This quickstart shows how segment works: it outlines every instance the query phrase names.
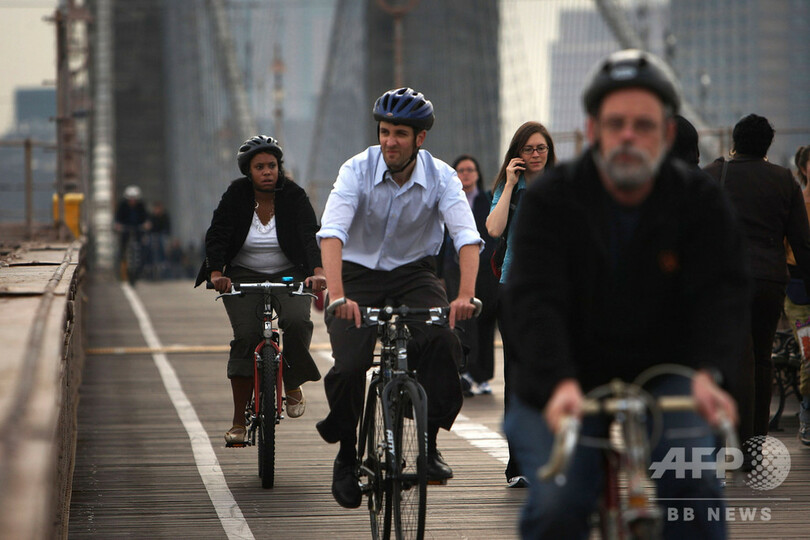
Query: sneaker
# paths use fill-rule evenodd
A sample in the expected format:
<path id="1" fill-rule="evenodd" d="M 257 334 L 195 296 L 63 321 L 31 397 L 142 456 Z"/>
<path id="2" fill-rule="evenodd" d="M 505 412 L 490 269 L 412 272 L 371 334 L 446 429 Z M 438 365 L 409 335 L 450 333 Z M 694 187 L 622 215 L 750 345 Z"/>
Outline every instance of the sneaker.
<path id="1" fill-rule="evenodd" d="M 800 422 L 800 426 L 798 434 L 798 437 L 801 443 L 806 446 L 810 446 L 810 423 L 804 422 Z"/>
<path id="2" fill-rule="evenodd" d="M 492 393 L 492 389 L 489 383 L 490 382 L 485 381 L 478 384 L 477 387 L 478 394 L 483 395 L 491 395 Z"/>
<path id="3" fill-rule="evenodd" d="M 524 476 L 516 476 L 508 479 L 507 488 L 526 488 L 530 485 L 528 479 Z"/>

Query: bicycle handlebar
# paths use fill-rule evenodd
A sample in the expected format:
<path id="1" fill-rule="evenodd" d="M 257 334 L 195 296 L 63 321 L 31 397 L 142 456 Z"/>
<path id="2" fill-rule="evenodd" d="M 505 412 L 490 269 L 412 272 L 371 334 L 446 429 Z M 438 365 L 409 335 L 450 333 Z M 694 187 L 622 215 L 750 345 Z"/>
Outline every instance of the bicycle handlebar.
<path id="1" fill-rule="evenodd" d="M 231 288 L 230 292 L 222 293 L 217 296 L 216 299 L 226 296 L 242 296 L 247 293 L 262 293 L 269 292 L 273 289 L 284 289 L 288 290 L 291 296 L 310 296 L 316 299 L 316 295 L 304 288 L 304 282 L 299 282 L 291 281 L 275 282 L 266 281 L 262 282 L 231 282 Z M 212 281 L 206 281 L 206 289 L 214 289 Z"/>
<path id="2" fill-rule="evenodd" d="M 684 395 L 661 396 L 651 403 L 641 395 L 647 394 L 641 391 L 636 395 L 626 395 L 601 399 L 588 398 L 584 401 L 582 411 L 584 416 L 602 414 L 616 415 L 624 412 L 640 414 L 649 406 L 655 406 L 659 412 L 687 412 L 696 410 L 696 404 L 692 396 Z M 548 462 L 538 470 L 537 477 L 542 481 L 547 481 L 555 478 L 566 471 L 579 438 L 582 422 L 574 416 L 567 416 L 561 419 L 559 430 L 555 436 Z M 725 439 L 727 448 L 740 448 L 735 428 L 729 419 L 724 417 L 716 429 Z M 620 383 L 624 389 L 641 390 L 636 384 Z"/>
<path id="3" fill-rule="evenodd" d="M 402 318 L 413 317 L 421 317 L 425 316 L 430 317 L 425 322 L 439 325 L 446 324 L 450 309 L 449 306 L 426 308 L 417 308 L 406 306 L 392 307 L 394 306 L 386 306 L 382 308 L 359 306 L 364 325 L 369 326 L 374 326 L 390 320 L 394 315 Z M 346 303 L 347 299 L 343 297 L 331 302 L 326 308 L 326 313 L 332 315 L 337 308 Z M 474 315 L 476 318 L 481 313 L 483 306 L 482 302 L 477 298 L 474 297 L 470 299 L 470 303 L 475 306 Z"/>

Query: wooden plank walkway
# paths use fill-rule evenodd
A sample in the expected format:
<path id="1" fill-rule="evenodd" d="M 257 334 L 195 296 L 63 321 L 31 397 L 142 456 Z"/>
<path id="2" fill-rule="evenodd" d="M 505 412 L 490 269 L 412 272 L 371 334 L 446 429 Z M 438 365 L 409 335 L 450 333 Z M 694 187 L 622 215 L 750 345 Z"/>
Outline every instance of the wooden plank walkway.
<path id="1" fill-rule="evenodd" d="M 222 438 L 230 417 L 230 390 L 225 374 L 226 354 L 222 346 L 230 340 L 230 328 L 223 308 L 209 291 L 193 289 L 190 282 L 139 283 L 135 290 L 151 319 L 162 349 L 146 342 L 119 283 L 93 275 L 88 285 L 90 305 L 87 321 L 87 357 L 79 410 L 79 429 L 70 518 L 70 538 L 341 538 L 370 538 L 367 511 L 341 509 L 330 494 L 332 462 L 337 448 L 321 441 L 313 425 L 326 414 L 327 406 L 321 382 L 306 385 L 308 412 L 299 419 L 286 419 L 278 426 L 276 488 L 261 490 L 255 448 L 225 449 Z M 497 439 L 502 413 L 502 373 L 499 360 L 493 396 L 479 396 L 466 401 L 455 433 L 440 432 L 439 444 L 456 477 L 446 486 L 429 487 L 427 539 L 517 539 L 516 523 L 525 490 L 507 490 L 497 447 L 488 454 L 460 435 L 463 428 Z M 785 431 L 775 434 L 790 448 L 792 471 L 782 486 L 769 492 L 756 492 L 744 486 L 729 488 L 735 521 L 730 523 L 731 538 L 809 538 L 807 480 L 810 475 L 810 449 L 802 448 L 796 438 L 795 403 L 782 422 Z M 167 391 L 152 351 L 163 357 L 176 374 L 189 403 L 181 412 L 183 419 L 192 408 L 205 432 L 191 440 Z M 223 525 L 203 482 L 221 471 L 233 500 Z M 314 311 L 316 359 L 323 375 L 329 370 L 328 341 L 320 313 Z M 209 445 L 219 465 L 196 466 L 194 449 Z M 756 508 L 755 520 L 744 520 L 740 508 Z M 233 528 L 233 517 L 242 514 L 247 530 Z M 769 519 L 763 519 L 762 509 L 769 508 Z"/>

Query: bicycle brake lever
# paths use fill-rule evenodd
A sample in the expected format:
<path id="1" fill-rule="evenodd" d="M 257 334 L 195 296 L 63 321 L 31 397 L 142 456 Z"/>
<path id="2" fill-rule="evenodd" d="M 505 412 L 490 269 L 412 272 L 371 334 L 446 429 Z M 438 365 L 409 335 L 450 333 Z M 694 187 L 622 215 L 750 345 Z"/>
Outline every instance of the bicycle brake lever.
<path id="1" fill-rule="evenodd" d="M 310 292 L 304 290 L 304 284 L 305 283 L 301 282 L 298 289 L 289 292 L 290 296 L 309 296 L 313 298 L 317 299 L 317 295 Z"/>
<path id="2" fill-rule="evenodd" d="M 243 292 L 237 289 L 235 285 L 233 284 L 232 283 L 231 290 L 231 291 L 224 293 L 219 294 L 215 299 L 215 301 L 218 300 L 223 297 L 228 296 L 243 296 Z"/>

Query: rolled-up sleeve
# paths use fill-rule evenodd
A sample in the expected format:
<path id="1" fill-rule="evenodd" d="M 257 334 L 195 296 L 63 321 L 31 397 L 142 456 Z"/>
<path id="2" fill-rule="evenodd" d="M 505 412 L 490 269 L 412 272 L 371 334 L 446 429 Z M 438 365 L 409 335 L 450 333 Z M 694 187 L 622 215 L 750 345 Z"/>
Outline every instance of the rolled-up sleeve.
<path id="1" fill-rule="evenodd" d="M 348 239 L 348 233 L 358 205 L 359 189 L 358 177 L 348 161 L 341 168 L 328 198 L 322 218 L 320 231 L 316 234 L 319 246 L 322 238 L 337 238 L 345 245 Z"/>
<path id="2" fill-rule="evenodd" d="M 465 245 L 477 244 L 480 252 L 484 250 L 484 243 L 478 231 L 473 214 L 457 176 L 453 175 L 449 180 L 440 199 L 439 206 L 440 213 L 457 252 Z"/>

